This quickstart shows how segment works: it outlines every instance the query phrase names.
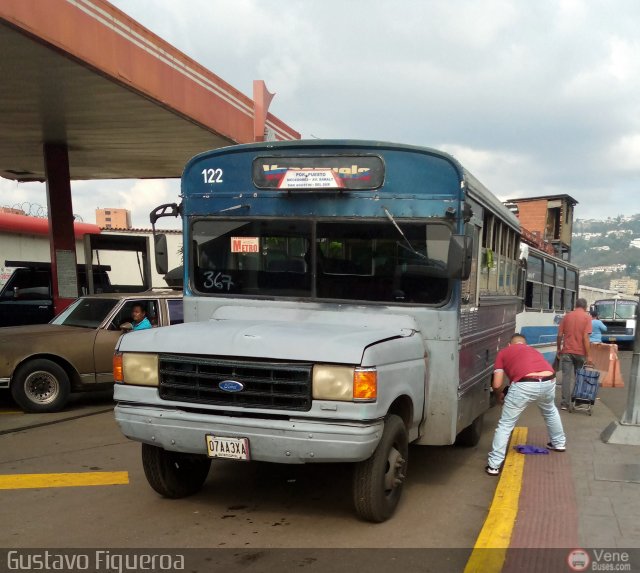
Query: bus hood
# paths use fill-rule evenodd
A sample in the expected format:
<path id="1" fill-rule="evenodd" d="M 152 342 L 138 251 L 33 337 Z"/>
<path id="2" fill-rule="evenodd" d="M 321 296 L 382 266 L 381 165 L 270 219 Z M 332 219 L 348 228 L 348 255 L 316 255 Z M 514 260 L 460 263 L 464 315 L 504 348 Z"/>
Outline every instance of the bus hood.
<path id="1" fill-rule="evenodd" d="M 411 336 L 419 330 L 412 316 L 380 313 L 375 314 L 370 311 L 323 311 L 311 310 L 227 307 L 220 307 L 210 321 L 190 323 L 135 332 L 122 337 L 119 350 L 128 351 L 217 356 L 221 357 L 234 356 L 241 357 L 351 364 L 360 364 L 366 347 L 385 340 Z"/>

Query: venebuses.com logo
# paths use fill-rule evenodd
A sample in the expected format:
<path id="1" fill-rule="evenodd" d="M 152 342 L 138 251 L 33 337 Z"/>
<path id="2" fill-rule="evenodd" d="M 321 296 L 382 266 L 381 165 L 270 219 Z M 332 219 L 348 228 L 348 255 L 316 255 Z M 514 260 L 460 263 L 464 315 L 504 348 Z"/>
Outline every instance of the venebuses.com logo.
<path id="1" fill-rule="evenodd" d="M 568 554 L 567 558 L 567 562 L 571 570 L 578 572 L 586 571 L 590 564 L 591 560 L 590 556 L 585 550 L 581 549 L 574 549 Z"/>
<path id="2" fill-rule="evenodd" d="M 609 551 L 601 549 L 596 549 L 589 551 L 582 549 L 573 549 L 567 556 L 567 563 L 570 569 L 575 572 L 592 571 L 631 571 L 630 553 L 623 551 Z"/>

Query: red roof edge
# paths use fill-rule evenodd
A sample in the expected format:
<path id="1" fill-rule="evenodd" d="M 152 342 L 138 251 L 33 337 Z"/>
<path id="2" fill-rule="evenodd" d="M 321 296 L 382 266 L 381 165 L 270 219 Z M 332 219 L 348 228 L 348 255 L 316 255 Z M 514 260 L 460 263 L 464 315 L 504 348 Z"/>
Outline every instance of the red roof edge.
<path id="1" fill-rule="evenodd" d="M 0 232 L 34 235 L 49 235 L 49 220 L 43 218 L 7 213 L 0 213 Z M 80 239 L 87 234 L 101 234 L 101 229 L 97 225 L 85 223 L 74 222 L 74 233 L 76 239 Z"/>

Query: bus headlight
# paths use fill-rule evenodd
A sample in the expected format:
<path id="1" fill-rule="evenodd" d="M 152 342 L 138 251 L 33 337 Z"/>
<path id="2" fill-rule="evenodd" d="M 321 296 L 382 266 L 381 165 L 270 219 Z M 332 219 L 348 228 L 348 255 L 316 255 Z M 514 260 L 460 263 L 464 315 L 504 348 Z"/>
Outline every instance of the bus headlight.
<path id="1" fill-rule="evenodd" d="M 122 354 L 122 373 L 123 383 L 131 385 L 154 386 L 158 386 L 158 354 L 136 353 L 132 353 L 126 352 Z"/>
<path id="2" fill-rule="evenodd" d="M 313 369 L 312 391 L 313 399 L 320 400 L 349 401 L 375 401 L 377 397 L 377 371 L 373 368 L 358 368 L 334 365 L 315 365 Z"/>

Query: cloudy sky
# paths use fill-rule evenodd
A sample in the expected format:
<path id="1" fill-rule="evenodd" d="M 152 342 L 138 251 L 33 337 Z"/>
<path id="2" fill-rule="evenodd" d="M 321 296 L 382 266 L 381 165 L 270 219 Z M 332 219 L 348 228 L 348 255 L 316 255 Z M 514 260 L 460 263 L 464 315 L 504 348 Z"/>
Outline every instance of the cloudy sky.
<path id="1" fill-rule="evenodd" d="M 264 79 L 270 91 L 277 93 L 270 110 L 306 137 L 372 139 L 409 143 L 439 148 L 452 153 L 501 199 L 565 192 L 578 199 L 577 218 L 598 218 L 640 211 L 640 3 L 635 0 L 537 0 L 432 0 L 426 1 L 339 0 L 111 0 L 119 8 L 251 97 L 253 79 Z M 73 183 L 74 211 L 92 223 L 96 206 L 132 208 L 134 225 L 148 226 L 147 214 L 156 204 L 177 199 L 178 181 L 105 181 Z M 43 185 L 0 181 L 1 204 L 46 204 Z"/>

